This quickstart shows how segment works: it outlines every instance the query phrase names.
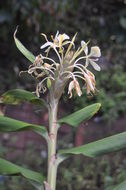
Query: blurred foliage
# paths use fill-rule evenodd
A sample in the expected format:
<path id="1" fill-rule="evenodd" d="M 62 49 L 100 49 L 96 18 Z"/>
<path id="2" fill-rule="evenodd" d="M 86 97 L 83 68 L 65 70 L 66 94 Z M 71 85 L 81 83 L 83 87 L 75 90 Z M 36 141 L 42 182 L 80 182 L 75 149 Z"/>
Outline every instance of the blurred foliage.
<path id="1" fill-rule="evenodd" d="M 93 190 L 109 190 L 116 184 L 126 178 L 125 167 L 126 169 L 126 163 L 124 159 L 122 161 L 120 155 L 114 154 L 116 155 L 110 157 L 108 156 L 104 156 L 104 157 L 91 160 L 86 158 L 79 157 L 74 158 L 74 160 L 68 160 L 59 170 L 58 180 L 58 184 L 59 188 L 63 189 L 72 190 L 76 189 L 79 190 L 84 190 L 82 189 L 88 190 L 92 189 Z M 69 170 L 64 169 L 69 167 Z"/>

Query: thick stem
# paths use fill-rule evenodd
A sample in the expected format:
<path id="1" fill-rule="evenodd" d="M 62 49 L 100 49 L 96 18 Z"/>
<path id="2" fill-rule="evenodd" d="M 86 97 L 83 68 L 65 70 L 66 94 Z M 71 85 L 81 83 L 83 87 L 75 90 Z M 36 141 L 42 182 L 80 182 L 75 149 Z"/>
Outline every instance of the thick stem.
<path id="1" fill-rule="evenodd" d="M 56 184 L 57 167 L 56 156 L 56 151 L 57 135 L 58 126 L 57 121 L 57 114 L 58 104 L 58 100 L 54 99 L 56 98 L 51 97 L 50 103 L 49 114 L 49 132 L 48 149 L 48 181 L 47 181 L 51 189 L 51 190 L 55 190 Z"/>

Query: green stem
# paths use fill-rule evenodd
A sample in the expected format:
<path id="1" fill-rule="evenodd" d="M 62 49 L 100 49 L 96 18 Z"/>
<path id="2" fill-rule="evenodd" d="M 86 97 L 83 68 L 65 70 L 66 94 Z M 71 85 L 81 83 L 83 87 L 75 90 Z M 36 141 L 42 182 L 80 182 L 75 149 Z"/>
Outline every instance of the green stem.
<path id="1" fill-rule="evenodd" d="M 56 152 L 57 135 L 58 126 L 57 123 L 57 116 L 58 104 L 58 100 L 55 99 L 51 97 L 49 112 L 49 131 L 48 148 L 48 179 L 47 181 L 51 189 L 51 190 L 55 190 L 56 186 L 57 167 Z"/>

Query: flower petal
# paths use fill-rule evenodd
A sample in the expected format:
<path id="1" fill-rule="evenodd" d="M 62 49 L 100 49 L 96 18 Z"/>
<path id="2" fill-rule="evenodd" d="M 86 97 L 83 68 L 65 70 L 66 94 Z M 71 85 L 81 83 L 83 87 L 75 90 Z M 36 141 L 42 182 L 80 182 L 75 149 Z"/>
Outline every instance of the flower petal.
<path id="1" fill-rule="evenodd" d="M 68 94 L 70 94 L 69 98 L 73 97 L 72 96 L 72 90 L 73 90 L 75 86 L 74 81 L 71 81 L 69 84 L 68 90 Z"/>
<path id="2" fill-rule="evenodd" d="M 93 59 L 89 59 L 90 64 L 91 64 L 96 71 L 100 71 L 101 69 L 99 65 L 93 61 L 91 60 Z"/>
<path id="3" fill-rule="evenodd" d="M 84 51 L 86 55 L 88 54 L 88 48 L 85 41 L 81 41 L 81 45 L 82 47 L 85 46 Z M 86 45 L 86 46 L 85 46 Z"/>
<path id="4" fill-rule="evenodd" d="M 76 45 L 72 42 L 70 41 L 66 41 L 62 43 L 63 46 L 68 44 L 72 44 L 74 46 Z"/>
<path id="5" fill-rule="evenodd" d="M 80 86 L 77 80 L 75 80 L 75 87 L 77 95 L 80 96 L 82 95 L 82 90 L 81 92 Z"/>
<path id="6" fill-rule="evenodd" d="M 84 75 L 86 82 L 87 94 L 92 93 L 90 92 L 94 93 L 96 88 L 95 89 L 96 80 L 95 82 L 95 77 L 92 72 L 91 72 L 88 70 L 87 69 L 85 73 L 84 71 Z"/>
<path id="7" fill-rule="evenodd" d="M 63 35 L 63 41 L 66 40 L 70 39 L 70 37 L 66 34 L 65 33 L 61 35 Z"/>
<path id="8" fill-rule="evenodd" d="M 40 49 L 43 49 L 49 46 L 53 46 L 53 43 L 48 41 L 49 42 L 47 42 L 40 47 Z"/>
<path id="9" fill-rule="evenodd" d="M 92 66 L 96 71 L 100 71 L 101 69 L 99 65 L 90 59 L 89 60 L 89 61 Z"/>
<path id="10" fill-rule="evenodd" d="M 59 32 L 58 30 L 55 36 L 55 38 L 56 40 L 59 35 Z"/>
<path id="11" fill-rule="evenodd" d="M 99 47 L 97 46 L 93 46 L 95 47 L 91 47 L 91 49 L 90 56 L 95 57 L 100 57 L 101 56 L 101 52 Z"/>
<path id="12" fill-rule="evenodd" d="M 85 63 L 85 67 L 88 67 L 89 63 L 89 59 L 87 58 Z"/>
<path id="13" fill-rule="evenodd" d="M 59 34 L 57 37 L 57 38 L 59 42 L 62 41 L 63 42 L 65 40 L 71 39 L 70 38 L 67 34 L 63 33 L 65 34 Z"/>
<path id="14" fill-rule="evenodd" d="M 48 41 L 46 34 L 42 33 L 41 34 L 43 37 L 44 35 L 45 40 Z"/>

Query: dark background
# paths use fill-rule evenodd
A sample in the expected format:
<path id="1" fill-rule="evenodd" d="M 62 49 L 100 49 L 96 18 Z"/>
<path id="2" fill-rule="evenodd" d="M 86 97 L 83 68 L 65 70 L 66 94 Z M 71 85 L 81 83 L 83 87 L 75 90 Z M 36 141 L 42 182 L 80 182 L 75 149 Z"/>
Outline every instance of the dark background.
<path id="1" fill-rule="evenodd" d="M 80 44 L 80 40 L 91 41 L 90 46 L 98 45 L 101 49 L 102 54 L 99 63 L 103 71 L 95 73 L 97 88 L 99 91 L 98 95 L 88 99 L 84 90 L 82 98 L 73 97 L 70 101 L 66 95 L 63 96 L 60 108 L 62 113 L 66 111 L 71 112 L 79 109 L 89 104 L 96 102 L 101 102 L 102 106 L 101 110 L 91 122 L 87 126 L 81 125 L 77 132 L 72 132 L 68 126 L 65 126 L 60 133 L 62 139 L 59 143 L 59 147 L 64 147 L 82 144 L 125 130 L 126 116 L 126 28 L 126 0 L 120 0 L 62 0 L 64 1 L 52 0 L 47 1 L 41 0 L 0 0 L 0 27 L 1 29 L 0 36 L 0 95 L 10 89 L 20 88 L 32 91 L 35 89 L 35 81 L 27 75 L 19 76 L 19 71 L 27 69 L 29 63 L 18 50 L 14 43 L 13 34 L 18 24 L 19 26 L 17 36 L 24 45 L 36 56 L 41 52 L 40 47 L 43 42 L 40 33 L 45 33 L 48 35 L 55 34 L 58 29 L 62 33 L 66 33 L 71 36 L 78 32 L 76 44 Z M 125 167 L 126 169 L 125 153 L 120 152 L 93 160 L 81 157 L 77 157 L 64 163 L 59 170 L 58 177 L 58 188 L 69 190 L 74 189 L 79 190 L 83 189 L 88 190 L 104 190 L 109 190 L 112 186 L 126 178 Z M 2 157 L 6 156 L 11 160 L 26 164 L 38 170 L 43 167 L 46 172 L 46 160 L 45 145 L 42 145 L 41 140 L 36 136 L 22 133 L 20 137 L 15 134 L 11 136 L 7 134 L 1 135 L 1 146 L 0 153 Z M 15 118 L 35 123 L 47 122 L 47 115 L 43 111 L 38 114 L 34 113 L 35 109 L 28 104 L 24 104 L 18 107 L 13 106 L 6 107 L 6 114 Z M 11 189 L 18 190 L 22 189 L 33 189 L 28 183 L 25 188 L 26 182 L 19 178 L 3 178 L 1 175 L 0 182 L 0 189 L 5 190 Z M 18 142 L 15 148 L 15 142 Z M 35 164 L 35 159 L 38 159 Z M 19 181 L 21 185 L 18 185 Z"/>

